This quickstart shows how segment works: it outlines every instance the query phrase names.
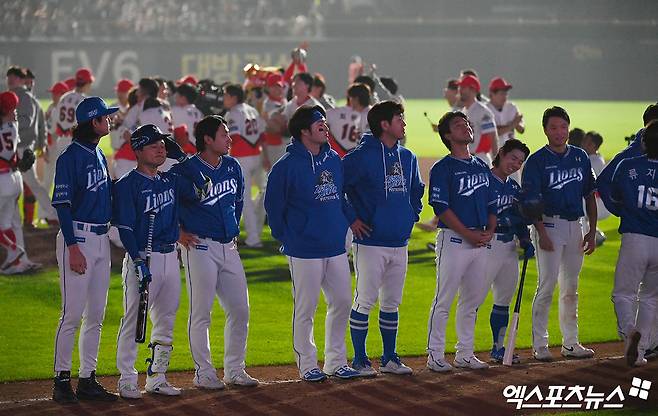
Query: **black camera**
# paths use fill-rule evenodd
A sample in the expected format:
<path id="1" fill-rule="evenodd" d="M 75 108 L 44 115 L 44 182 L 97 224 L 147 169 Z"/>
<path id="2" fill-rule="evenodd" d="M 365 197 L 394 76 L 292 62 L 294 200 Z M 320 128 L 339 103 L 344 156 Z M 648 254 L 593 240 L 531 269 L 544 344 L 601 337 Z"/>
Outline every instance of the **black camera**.
<path id="1" fill-rule="evenodd" d="M 225 82 L 219 85 L 210 79 L 204 79 L 199 81 L 198 86 L 199 94 L 195 103 L 195 105 L 205 116 L 210 115 L 222 115 L 226 112 L 223 106 L 223 96 L 224 92 L 223 87 L 229 83 Z"/>

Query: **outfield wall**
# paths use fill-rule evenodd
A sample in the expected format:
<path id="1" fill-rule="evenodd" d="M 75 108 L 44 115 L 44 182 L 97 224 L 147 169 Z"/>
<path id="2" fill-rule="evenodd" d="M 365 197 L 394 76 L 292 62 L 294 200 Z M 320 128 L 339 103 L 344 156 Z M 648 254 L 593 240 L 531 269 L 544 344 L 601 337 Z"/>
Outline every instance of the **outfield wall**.
<path id="1" fill-rule="evenodd" d="M 322 72 L 328 80 L 329 92 L 340 97 L 344 94 L 343 87 L 347 81 L 347 65 L 351 55 L 359 54 L 368 62 L 377 63 L 380 75 L 393 75 L 398 81 L 403 95 L 416 98 L 428 98 L 440 96 L 445 80 L 458 74 L 460 68 L 476 68 L 485 84 L 493 76 L 502 75 L 515 85 L 513 93 L 517 98 L 608 100 L 656 100 L 658 96 L 658 39 L 630 40 L 553 38 L 525 39 L 512 37 L 496 38 L 385 39 L 337 40 L 313 41 L 309 53 L 310 70 Z M 242 79 L 242 66 L 251 61 L 266 65 L 286 65 L 289 60 L 289 52 L 296 43 L 283 41 L 245 41 L 234 40 L 217 42 L 83 42 L 17 42 L 7 41 L 0 43 L 0 68 L 13 63 L 29 67 L 37 74 L 37 96 L 47 96 L 47 89 L 53 82 L 70 76 L 79 65 L 91 67 L 97 79 L 93 92 L 103 96 L 113 95 L 113 82 L 122 77 L 136 79 L 148 75 L 159 74 L 172 79 L 191 72 L 201 78 L 210 77 L 218 81 Z"/>

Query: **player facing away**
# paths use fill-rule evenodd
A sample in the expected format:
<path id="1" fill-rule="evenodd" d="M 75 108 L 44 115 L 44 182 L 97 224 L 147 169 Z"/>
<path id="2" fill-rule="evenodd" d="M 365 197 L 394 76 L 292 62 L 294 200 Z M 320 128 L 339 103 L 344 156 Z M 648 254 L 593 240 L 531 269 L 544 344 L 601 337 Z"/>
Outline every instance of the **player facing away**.
<path id="1" fill-rule="evenodd" d="M 458 342 L 456 346 L 455 366 L 460 368 L 483 369 L 489 365 L 475 357 L 473 349 L 475 323 L 478 305 L 487 289 L 485 278 L 488 258 L 487 245 L 492 238 L 496 223 L 496 198 L 490 187 L 490 174 L 486 163 L 469 152 L 469 146 L 473 141 L 473 131 L 465 114 L 461 112 L 450 112 L 443 115 L 438 124 L 439 136 L 451 153 L 435 163 L 430 172 L 429 202 L 439 219 L 436 245 L 437 289 L 430 311 L 428 329 L 428 369 L 438 372 L 446 372 L 454 369 L 445 359 L 446 327 L 451 306 L 455 296 L 459 290 L 456 320 Z"/>
<path id="2" fill-rule="evenodd" d="M 523 202 L 541 201 L 545 207 L 542 221 L 535 221 L 532 236 L 537 252 L 538 283 L 532 306 L 533 350 L 534 357 L 540 361 L 550 361 L 554 358 L 549 350 L 548 317 L 555 287 L 559 281 L 559 322 L 562 334 L 561 354 L 566 357 L 587 358 L 594 356 L 594 351 L 581 345 L 578 340 L 577 306 L 578 302 L 578 281 L 583 262 L 583 253 L 590 255 L 595 249 L 595 237 L 597 218 L 595 196 L 595 181 L 589 158 L 583 150 L 567 144 L 570 120 L 566 110 L 560 107 L 551 107 L 543 113 L 542 124 L 549 143 L 527 159 L 522 176 Z M 585 202 L 590 231 L 583 238 L 583 197 Z"/>
<path id="3" fill-rule="evenodd" d="M 137 345 L 135 335 L 141 290 L 149 289 L 149 305 L 148 316 L 153 324 L 149 346 L 152 350 L 146 377 L 146 391 L 169 396 L 180 395 L 180 390 L 168 382 L 165 375 L 169 364 L 172 348 L 173 328 L 180 295 L 180 275 L 178 258 L 175 245 L 179 235 L 178 207 L 180 199 L 197 199 L 194 189 L 174 174 L 157 171 L 167 158 L 184 160 L 185 156 L 170 135 L 162 133 L 153 123 L 138 127 L 131 135 L 131 146 L 137 158 L 137 167 L 126 174 L 115 183 L 113 190 L 113 213 L 112 224 L 117 227 L 122 243 L 126 250 L 122 270 L 124 297 L 124 312 L 118 332 L 116 362 L 121 375 L 118 382 L 120 397 L 131 399 L 142 398 L 138 385 L 138 373 L 134 365 L 137 355 Z M 152 244 L 148 253 L 147 243 L 150 237 Z M 166 150 L 176 148 L 176 152 Z"/>
<path id="4" fill-rule="evenodd" d="M 357 377 L 359 373 L 347 365 L 345 339 L 345 331 L 350 311 L 351 295 L 351 276 L 345 248 L 345 240 L 348 224 L 344 213 L 343 172 L 340 157 L 329 147 L 328 140 L 329 129 L 326 123 L 324 111 L 321 106 L 307 107 L 303 106 L 295 111 L 289 125 L 293 138 L 284 155 L 273 167 L 268 179 L 265 201 L 265 205 L 273 237 L 282 242 L 282 251 L 288 258 L 292 281 L 293 307 L 293 347 L 297 364 L 302 380 L 312 382 L 323 381 L 330 375 L 345 379 Z M 317 353 L 313 333 L 314 317 L 321 289 L 324 293 L 327 304 L 324 371 L 320 370 L 317 363 Z"/>
<path id="5" fill-rule="evenodd" d="M 62 301 L 62 310 L 55 338 L 54 380 L 53 399 L 60 403 L 72 403 L 81 400 L 113 401 L 118 397 L 106 391 L 95 378 L 98 350 L 110 279 L 110 248 L 107 234 L 111 217 L 111 181 L 105 156 L 98 145 L 100 138 L 109 133 L 109 115 L 117 111 L 118 107 L 108 107 L 100 97 L 89 97 L 82 100 L 75 110 L 76 125 L 72 132 L 72 144 L 63 151 L 57 160 L 52 203 L 57 212 L 61 228 L 56 241 L 56 251 L 59 270 Z M 80 361 L 79 378 L 76 394 L 72 391 L 70 380 L 75 333 L 80 326 L 79 345 Z M 84 315 L 83 325 L 79 326 Z"/>
<path id="6" fill-rule="evenodd" d="M 654 121 L 644 131 L 642 142 L 646 151 L 645 155 L 622 160 L 616 168 L 612 178 L 610 199 L 606 203 L 616 205 L 615 213 L 621 217 L 619 232 L 622 236 L 620 249 L 615 272 L 615 278 L 612 299 L 617 317 L 619 335 L 626 341 L 626 358 L 628 366 L 639 366 L 646 365 L 645 351 L 651 349 L 650 336 L 657 311 L 658 303 L 658 177 L 658 121 Z"/>
<path id="7" fill-rule="evenodd" d="M 0 274 L 12 274 L 26 270 L 22 262 L 12 267 L 13 263 L 25 254 L 25 249 L 17 242 L 16 235 L 12 229 L 13 220 L 18 213 L 18 199 L 23 189 L 21 174 L 17 171 L 17 161 L 18 129 L 16 109 L 19 99 L 17 95 L 10 91 L 0 92 L 0 136 L 2 140 L 2 147 L 0 147 L 0 246 L 6 249 L 7 253 L 5 260 L 0 267 Z"/>
<path id="8" fill-rule="evenodd" d="M 493 345 L 490 356 L 493 361 L 502 363 L 505 352 L 504 341 L 509 319 L 509 306 L 514 294 L 519 276 L 517 249 L 517 243 L 523 250 L 525 258 L 530 258 L 534 256 L 535 249 L 531 242 L 526 220 L 522 217 L 519 211 L 519 201 L 521 186 L 511 176 L 520 169 L 523 163 L 530 153 L 529 148 L 522 142 L 516 139 L 508 139 L 502 146 L 493 161 L 493 167 L 490 174 L 490 185 L 496 196 L 496 209 L 497 223 L 494 235 L 490 243 L 486 273 L 486 289 L 480 303 L 484 300 L 491 286 L 493 293 L 493 306 L 490 316 L 490 322 L 493 338 Z M 519 357 L 514 353 L 513 363 L 519 363 Z"/>
<path id="9" fill-rule="evenodd" d="M 174 172 L 193 181 L 199 178 L 209 178 L 213 185 L 206 196 L 199 201 L 181 201 L 181 251 L 190 306 L 188 321 L 188 330 L 191 354 L 195 365 L 194 386 L 204 389 L 222 389 L 225 385 L 219 379 L 211 357 L 209 334 L 212 307 L 217 297 L 227 316 L 224 328 L 224 383 L 245 386 L 255 386 L 259 382 L 245 372 L 245 358 L 249 316 L 249 307 L 246 277 L 237 247 L 237 239 L 244 200 L 244 181 L 241 168 L 236 159 L 228 155 L 231 144 L 228 126 L 221 116 L 211 115 L 203 118 L 196 126 L 194 134 L 198 153 L 187 161 L 185 166 L 178 165 L 173 168 Z"/>
<path id="10" fill-rule="evenodd" d="M 377 374 L 367 356 L 365 344 L 368 330 L 368 315 L 380 296 L 379 325 L 384 349 L 380 369 L 381 373 L 411 374 L 412 370 L 401 362 L 396 350 L 396 342 L 399 316 L 398 311 L 407 270 L 408 243 L 413 225 L 418 219 L 421 211 L 424 186 L 421 180 L 416 156 L 397 142 L 405 135 L 404 107 L 394 101 L 384 101 L 373 106 L 368 115 L 372 133 L 364 134 L 360 144 L 342 160 L 345 178 L 344 190 L 353 209 L 348 212 L 348 221 L 354 234 L 353 259 L 356 272 L 356 290 L 350 316 L 350 331 L 355 353 L 352 367 L 365 377 Z"/>

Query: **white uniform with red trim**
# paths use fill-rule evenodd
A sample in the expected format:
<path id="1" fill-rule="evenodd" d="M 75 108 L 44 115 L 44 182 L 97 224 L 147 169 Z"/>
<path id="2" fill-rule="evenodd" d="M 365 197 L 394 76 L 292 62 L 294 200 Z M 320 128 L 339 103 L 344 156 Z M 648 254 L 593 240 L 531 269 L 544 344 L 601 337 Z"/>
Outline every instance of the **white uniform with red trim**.
<path id="1" fill-rule="evenodd" d="M 63 94 L 54 111 L 53 118 L 55 122 L 54 128 L 55 132 L 54 138 L 56 145 L 54 154 L 56 159 L 67 146 L 71 144 L 72 136 L 72 128 L 77 124 L 75 116 L 75 110 L 78 104 L 87 96 L 75 90 Z"/>
<path id="2" fill-rule="evenodd" d="M 16 242 L 16 236 L 12 230 L 13 220 L 18 214 L 18 199 L 23 190 L 23 183 L 21 175 L 15 168 L 18 139 L 18 126 L 16 122 L 0 123 L 0 246 L 4 247 L 8 253 L 7 258 L 15 259 L 17 252 L 23 251 L 23 247 L 17 247 Z"/>
<path id="3" fill-rule="evenodd" d="M 367 106 L 360 112 L 359 113 L 360 119 L 359 124 L 359 128 L 357 132 L 357 136 L 360 138 L 362 134 L 366 133 L 366 132 L 370 131 L 370 127 L 369 126 L 367 117 L 368 113 L 372 107 L 373 106 Z"/>
<path id="4" fill-rule="evenodd" d="M 173 126 L 177 127 L 184 124 L 187 128 L 190 137 L 194 137 L 194 129 L 196 125 L 203 117 L 203 115 L 199 109 L 193 104 L 190 104 L 186 106 L 173 106 L 171 110 L 171 115 Z"/>
<path id="5" fill-rule="evenodd" d="M 245 186 L 244 199 L 244 223 L 247 236 L 245 243 L 249 246 L 258 247 L 262 245 L 261 236 L 265 215 L 263 202 L 264 194 L 264 173 L 261 161 L 261 146 L 259 140 L 264 129 L 264 122 L 256 109 L 245 103 L 239 103 L 229 110 L 225 116 L 232 142 L 229 154 L 237 159 L 242 168 Z M 253 186 L 257 186 L 259 190 L 257 197 L 253 199 L 251 190 Z"/>
<path id="6" fill-rule="evenodd" d="M 358 144 L 361 119 L 360 114 L 348 106 L 344 106 L 331 109 L 327 111 L 327 123 L 330 129 L 331 137 L 330 144 L 332 149 L 336 151 L 341 158 L 343 157 Z"/>
<path id="7" fill-rule="evenodd" d="M 469 145 L 469 151 L 484 161 L 491 167 L 492 161 L 491 151 L 493 144 L 493 140 L 497 140 L 497 134 L 496 125 L 493 113 L 487 106 L 476 100 L 471 106 L 462 108 L 462 112 L 467 116 L 473 130 L 473 134 L 474 142 Z"/>
<path id="8" fill-rule="evenodd" d="M 283 110 L 283 114 L 288 121 L 297 109 L 302 106 L 310 106 L 312 107 L 317 105 L 325 109 L 320 102 L 311 96 L 308 96 L 307 100 L 300 104 L 298 102 L 296 97 L 292 97 L 294 98 L 286 104 Z"/>
<path id="9" fill-rule="evenodd" d="M 45 112 L 45 116 L 47 140 L 48 161 L 44 161 L 44 166 L 42 182 L 44 187 L 48 192 L 51 188 L 53 183 L 57 155 L 55 154 L 56 150 L 56 133 L 55 129 L 56 119 L 56 105 L 52 102 Z"/>
<path id="10" fill-rule="evenodd" d="M 510 124 L 514 119 L 519 112 L 517 106 L 513 102 L 507 101 L 503 105 L 502 109 L 498 110 L 490 101 L 485 105 L 492 113 L 494 115 L 494 119 L 496 126 L 502 126 Z M 515 138 L 515 131 L 513 130 L 499 136 L 499 147 L 501 147 L 507 140 Z"/>
<path id="11" fill-rule="evenodd" d="M 263 151 L 272 165 L 284 154 L 286 144 L 281 134 L 265 132 L 263 134 Z M 280 101 L 275 101 L 268 97 L 266 97 L 263 102 L 262 109 L 262 114 L 266 115 L 268 119 L 272 117 L 277 113 L 281 112 L 288 101 L 284 98 Z"/>
<path id="12" fill-rule="evenodd" d="M 116 117 L 120 117 L 122 120 L 121 124 L 110 131 L 111 144 L 114 151 L 113 158 L 113 171 L 114 179 L 119 179 L 137 166 L 136 157 L 130 145 L 130 140 L 125 140 L 123 135 L 125 119 L 130 108 L 122 106 L 118 101 L 115 105 L 119 107 L 119 111 L 115 115 Z M 111 238 L 113 241 L 120 242 L 118 239 L 118 234 L 114 235 L 112 229 L 116 231 L 116 227 L 111 229 Z"/>

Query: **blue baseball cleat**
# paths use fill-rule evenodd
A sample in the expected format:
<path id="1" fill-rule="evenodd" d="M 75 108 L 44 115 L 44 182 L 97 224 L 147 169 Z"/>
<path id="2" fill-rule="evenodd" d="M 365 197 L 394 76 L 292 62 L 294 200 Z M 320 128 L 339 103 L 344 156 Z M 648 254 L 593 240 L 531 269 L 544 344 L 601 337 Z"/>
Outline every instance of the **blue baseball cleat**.
<path id="1" fill-rule="evenodd" d="M 321 382 L 327 379 L 327 375 L 322 371 L 318 368 L 314 368 L 314 369 L 308 371 L 302 376 L 302 380 L 304 381 L 311 382 Z"/>

